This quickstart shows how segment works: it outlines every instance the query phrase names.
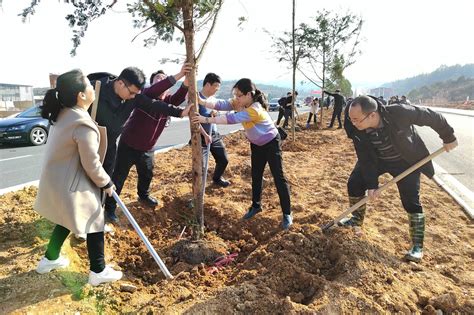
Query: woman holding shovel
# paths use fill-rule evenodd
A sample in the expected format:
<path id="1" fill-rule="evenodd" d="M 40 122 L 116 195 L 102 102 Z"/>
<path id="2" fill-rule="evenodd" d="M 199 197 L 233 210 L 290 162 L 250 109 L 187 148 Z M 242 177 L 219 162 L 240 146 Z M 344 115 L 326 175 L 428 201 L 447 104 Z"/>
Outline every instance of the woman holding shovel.
<path id="1" fill-rule="evenodd" d="M 262 211 L 261 200 L 263 174 L 265 166 L 268 162 L 277 189 L 283 214 L 282 225 L 283 229 L 288 229 L 292 225 L 293 219 L 291 213 L 290 197 L 289 186 L 283 172 L 281 141 L 279 133 L 267 111 L 268 104 L 263 93 L 257 89 L 250 79 L 244 78 L 237 81 L 233 88 L 234 97 L 231 101 L 223 100 L 199 100 L 200 104 L 206 107 L 220 111 L 235 111 L 235 113 L 214 117 L 206 117 L 198 115 L 192 118 L 193 123 L 222 124 L 233 124 L 242 123 L 247 137 L 250 142 L 251 153 L 252 183 L 252 204 L 248 211 L 243 217 L 244 221 L 250 219 L 257 214 Z"/>
<path id="2" fill-rule="evenodd" d="M 41 109 L 42 117 L 48 119 L 52 125 L 49 137 L 36 200 L 34 207 L 36 211 L 49 220 L 56 224 L 50 239 L 45 255 L 38 264 L 36 271 L 41 274 L 70 265 L 66 257 L 60 256 L 61 247 L 70 232 L 77 234 L 87 233 L 87 247 L 90 264 L 89 283 L 94 286 L 107 282 L 119 280 L 123 273 L 105 265 L 104 254 L 104 213 L 101 203 L 101 189 L 110 196 L 115 188 L 108 175 L 103 168 L 101 162 L 106 148 L 101 145 L 105 139 L 101 139 L 97 125 L 91 118 L 87 111 L 95 98 L 95 92 L 89 81 L 80 70 L 72 70 L 59 76 L 57 80 L 57 87 L 47 91 Z"/>

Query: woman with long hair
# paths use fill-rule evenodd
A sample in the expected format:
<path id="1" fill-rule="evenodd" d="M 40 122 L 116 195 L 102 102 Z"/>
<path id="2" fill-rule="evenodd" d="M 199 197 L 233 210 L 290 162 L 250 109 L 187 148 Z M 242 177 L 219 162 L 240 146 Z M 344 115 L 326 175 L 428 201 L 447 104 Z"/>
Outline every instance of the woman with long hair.
<path id="1" fill-rule="evenodd" d="M 61 247 L 70 232 L 77 234 L 87 233 L 87 247 L 90 264 L 89 283 L 94 286 L 107 282 L 115 281 L 122 277 L 122 272 L 113 269 L 105 265 L 104 252 L 104 213 L 101 202 L 101 189 L 110 196 L 115 188 L 109 176 L 103 168 L 99 152 L 101 140 L 97 125 L 92 119 L 87 111 L 95 98 L 95 92 L 86 76 L 79 70 L 73 70 L 60 75 L 57 79 L 57 84 L 56 88 L 48 90 L 45 96 L 41 110 L 42 117 L 48 119 L 52 125 L 44 158 L 44 162 L 34 209 L 49 220 L 56 224 L 50 239 L 45 255 L 38 264 L 36 271 L 41 274 L 46 273 L 58 268 L 63 268 L 69 266 L 69 260 L 60 254 Z"/>
<path id="2" fill-rule="evenodd" d="M 251 154 L 252 192 L 252 205 L 243 217 L 244 220 L 248 220 L 257 214 L 262 211 L 261 201 L 261 197 L 263 185 L 263 174 L 265 166 L 268 162 L 277 189 L 283 214 L 282 225 L 283 229 L 288 229 L 292 224 L 293 219 L 291 212 L 290 195 L 289 186 L 283 172 L 281 141 L 279 133 L 267 111 L 268 105 L 265 95 L 261 91 L 257 89 L 254 83 L 248 78 L 241 78 L 233 87 L 234 98 L 230 101 L 221 99 L 212 101 L 206 100 L 199 100 L 200 104 L 208 108 L 223 111 L 235 111 L 235 113 L 228 113 L 225 115 L 214 117 L 206 117 L 198 115 L 192 118 L 193 123 L 228 124 L 234 124 L 241 123 L 245 131 L 247 138 L 250 142 Z"/>

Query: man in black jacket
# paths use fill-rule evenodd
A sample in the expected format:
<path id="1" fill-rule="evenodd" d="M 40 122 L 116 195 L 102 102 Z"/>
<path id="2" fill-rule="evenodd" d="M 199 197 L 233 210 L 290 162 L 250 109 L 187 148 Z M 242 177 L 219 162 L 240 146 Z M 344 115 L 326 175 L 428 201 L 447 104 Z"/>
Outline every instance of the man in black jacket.
<path id="1" fill-rule="evenodd" d="M 333 114 L 331 120 L 331 122 L 328 128 L 332 128 L 334 124 L 335 118 L 337 117 L 339 125 L 339 129 L 343 128 L 342 127 L 341 116 L 342 110 L 345 104 L 345 97 L 340 94 L 340 90 L 336 88 L 335 93 L 331 93 L 327 91 L 324 91 L 324 93 L 334 97 L 334 103 Z"/>
<path id="2" fill-rule="evenodd" d="M 443 116 L 431 110 L 415 106 L 398 104 L 384 106 L 375 97 L 361 96 L 354 99 L 346 109 L 345 129 L 347 134 L 353 141 L 358 160 L 349 178 L 347 185 L 350 205 L 354 205 L 365 196 L 367 190 L 369 199 L 373 200 L 379 196 L 378 187 L 378 178 L 381 174 L 388 173 L 395 177 L 420 160 L 429 155 L 429 152 L 413 125 L 428 126 L 438 133 L 443 142 L 443 146 L 448 152 L 457 146 L 453 128 L 447 123 Z M 433 164 L 429 162 L 397 183 L 400 196 L 404 208 L 408 213 L 412 246 L 404 258 L 413 261 L 420 261 L 423 255 L 423 246 L 425 219 L 419 198 L 420 182 L 420 172 L 431 178 L 434 174 Z M 363 222 L 365 213 L 365 205 L 354 211 L 350 219 L 341 221 L 340 225 L 351 226 L 361 226 Z"/>

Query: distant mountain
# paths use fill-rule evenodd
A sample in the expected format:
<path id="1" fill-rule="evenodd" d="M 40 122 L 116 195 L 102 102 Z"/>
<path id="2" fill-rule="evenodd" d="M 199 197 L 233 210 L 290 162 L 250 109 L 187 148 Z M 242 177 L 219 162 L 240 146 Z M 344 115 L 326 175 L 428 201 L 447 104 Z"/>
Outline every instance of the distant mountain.
<path id="1" fill-rule="evenodd" d="M 456 80 L 461 77 L 467 78 L 474 78 L 474 64 L 468 64 L 461 66 L 462 65 L 449 66 L 443 65 L 431 73 L 418 75 L 414 77 L 387 83 L 382 85 L 382 86 L 394 89 L 394 94 L 399 95 L 407 94 L 411 91 L 420 88 L 424 86 L 429 86 L 435 83 L 442 82 L 450 80 Z"/>
<path id="2" fill-rule="evenodd" d="M 408 93 L 408 98 L 413 101 L 418 100 L 433 100 L 431 99 L 443 100 L 449 102 L 462 102 L 469 98 L 470 100 L 474 100 L 474 78 L 466 78 L 462 76 L 455 80 L 450 80 L 442 82 L 438 82 L 431 85 L 424 86 L 413 90 Z"/>

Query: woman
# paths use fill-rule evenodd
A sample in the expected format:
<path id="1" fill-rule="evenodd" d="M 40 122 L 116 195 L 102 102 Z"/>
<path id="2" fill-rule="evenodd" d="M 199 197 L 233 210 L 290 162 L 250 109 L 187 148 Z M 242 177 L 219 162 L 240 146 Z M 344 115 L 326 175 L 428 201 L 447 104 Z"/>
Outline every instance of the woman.
<path id="1" fill-rule="evenodd" d="M 221 116 L 213 117 L 196 116 L 192 118 L 193 123 L 230 124 L 242 123 L 247 137 L 251 144 L 252 192 L 252 204 L 248 211 L 242 219 L 248 220 L 257 214 L 262 211 L 261 203 L 262 181 L 264 169 L 267 162 L 268 162 L 278 193 L 283 214 L 282 227 L 287 230 L 292 224 L 293 219 L 291 213 L 289 186 L 283 172 L 281 144 L 280 136 L 276 127 L 267 111 L 268 104 L 263 93 L 257 89 L 250 79 L 242 78 L 233 87 L 234 98 L 230 101 L 224 100 L 216 100 L 212 101 L 199 99 L 200 104 L 206 107 L 220 111 L 230 111 L 235 110 L 236 112 Z"/>
<path id="2" fill-rule="evenodd" d="M 41 109 L 41 116 L 49 120 L 52 125 L 49 137 L 37 196 L 34 208 L 39 213 L 49 220 L 57 224 L 54 229 L 45 254 L 38 265 L 36 271 L 41 274 L 49 272 L 54 269 L 67 267 L 70 261 L 65 257 L 60 256 L 60 248 L 70 232 L 77 234 L 87 233 L 87 247 L 90 263 L 89 283 L 94 286 L 107 282 L 115 281 L 122 277 L 122 272 L 116 271 L 110 267 L 105 265 L 104 254 L 104 213 L 101 203 L 101 189 L 110 196 L 115 188 L 109 177 L 103 168 L 99 154 L 100 138 L 98 127 L 91 118 L 87 111 L 95 97 L 95 92 L 89 81 L 80 70 L 73 70 L 60 75 L 57 79 L 57 87 L 47 91 Z"/>
<path id="3" fill-rule="evenodd" d="M 317 126 L 317 114 L 319 110 L 319 100 L 318 98 L 314 98 L 316 99 L 312 100 L 311 105 L 310 103 L 311 106 L 309 114 L 306 125 L 306 129 L 309 129 L 310 125 L 311 118 L 312 118 L 314 114 L 314 123 L 316 128 Z"/>

